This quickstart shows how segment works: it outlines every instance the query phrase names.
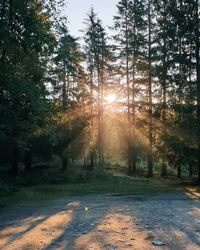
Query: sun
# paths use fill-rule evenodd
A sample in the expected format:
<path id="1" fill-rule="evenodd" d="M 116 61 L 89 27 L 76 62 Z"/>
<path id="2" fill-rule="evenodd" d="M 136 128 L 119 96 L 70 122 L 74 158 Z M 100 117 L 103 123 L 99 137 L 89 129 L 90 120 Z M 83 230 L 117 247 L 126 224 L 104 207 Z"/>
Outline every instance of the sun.
<path id="1" fill-rule="evenodd" d="M 105 99 L 106 103 L 110 104 L 114 102 L 116 99 L 116 95 L 114 94 L 109 94 L 105 96 Z"/>

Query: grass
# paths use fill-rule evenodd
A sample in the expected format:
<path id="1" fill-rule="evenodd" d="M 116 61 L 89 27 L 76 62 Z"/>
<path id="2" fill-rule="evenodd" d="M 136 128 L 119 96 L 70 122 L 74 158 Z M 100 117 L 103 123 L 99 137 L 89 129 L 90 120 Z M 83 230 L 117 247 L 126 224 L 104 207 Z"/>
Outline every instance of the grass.
<path id="1" fill-rule="evenodd" d="M 18 191 L 11 195 L 4 197 L 0 197 L 0 204 L 6 204 L 10 205 L 15 204 L 31 202 L 46 202 L 61 198 L 66 198 L 74 196 L 78 196 L 96 194 L 114 193 L 123 194 L 132 194 L 139 193 L 153 195 L 151 194 L 164 193 L 171 193 L 184 192 L 185 189 L 178 181 L 170 179 L 166 179 L 155 177 L 151 179 L 140 177 L 119 176 L 107 175 L 98 175 L 94 176 L 86 182 L 79 183 L 47 184 L 38 184 L 33 186 L 25 187 L 21 187 Z"/>

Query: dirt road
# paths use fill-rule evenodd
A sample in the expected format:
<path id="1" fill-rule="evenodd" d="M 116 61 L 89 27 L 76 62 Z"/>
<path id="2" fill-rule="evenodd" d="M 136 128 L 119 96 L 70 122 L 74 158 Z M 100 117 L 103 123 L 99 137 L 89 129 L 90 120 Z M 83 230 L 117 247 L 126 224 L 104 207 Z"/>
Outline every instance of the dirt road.
<path id="1" fill-rule="evenodd" d="M 168 249 L 181 250 L 195 250 L 200 249 L 200 199 L 192 199 L 186 195 L 165 194 L 152 196 L 140 195 L 103 195 L 89 196 L 58 200 L 48 205 L 23 205 L 13 208 L 0 210 L 0 249 L 7 250 L 50 249 L 85 250 L 110 250 L 114 249 L 121 250 L 131 250 L 135 249 L 140 250 Z M 159 240 L 165 244 L 162 246 L 153 246 L 152 241 Z"/>

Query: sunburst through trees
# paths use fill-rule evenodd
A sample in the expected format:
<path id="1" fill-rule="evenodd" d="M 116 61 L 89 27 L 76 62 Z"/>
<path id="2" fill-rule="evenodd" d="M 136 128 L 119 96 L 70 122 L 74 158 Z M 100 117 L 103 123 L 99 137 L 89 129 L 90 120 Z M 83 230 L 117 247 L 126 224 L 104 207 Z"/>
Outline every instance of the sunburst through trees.
<path id="1" fill-rule="evenodd" d="M 177 176 L 181 177 L 183 169 L 191 175 L 195 173 L 200 178 L 200 77 L 199 54 L 200 47 L 199 36 L 199 0 L 182 1 L 176 0 L 170 1 L 144 0 L 120 0 L 116 6 L 116 14 L 113 18 L 110 36 L 94 9 L 89 10 L 84 22 L 83 41 L 73 37 L 68 30 L 67 21 L 60 10 L 63 8 L 63 1 L 23 1 L 0 1 L 0 33 L 1 37 L 0 46 L 0 75 L 1 79 L 0 92 L 0 140 L 2 152 L 4 151 L 4 145 L 7 141 L 9 146 L 8 154 L 12 160 L 13 172 L 18 171 L 18 163 L 25 160 L 26 169 L 29 171 L 33 157 L 47 160 L 57 157 L 62 160 L 63 169 L 67 169 L 69 163 L 82 164 L 90 169 L 97 167 L 102 169 L 113 164 L 123 165 L 129 174 L 134 174 L 141 170 L 141 162 L 148 176 L 153 176 L 155 167 L 165 177 L 169 171 L 177 171 Z M 1 162 L 8 161 L 2 157 Z M 44 153 L 44 147 L 49 153 Z"/>

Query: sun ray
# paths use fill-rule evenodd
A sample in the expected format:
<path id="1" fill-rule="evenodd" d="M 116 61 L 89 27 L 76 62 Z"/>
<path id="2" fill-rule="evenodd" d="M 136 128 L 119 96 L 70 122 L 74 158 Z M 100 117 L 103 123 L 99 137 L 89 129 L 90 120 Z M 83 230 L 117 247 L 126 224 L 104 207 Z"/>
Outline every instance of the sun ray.
<path id="1" fill-rule="evenodd" d="M 113 93 L 111 94 L 109 94 L 104 97 L 106 103 L 108 104 L 112 104 L 116 99 L 116 95 Z"/>

